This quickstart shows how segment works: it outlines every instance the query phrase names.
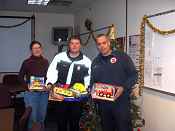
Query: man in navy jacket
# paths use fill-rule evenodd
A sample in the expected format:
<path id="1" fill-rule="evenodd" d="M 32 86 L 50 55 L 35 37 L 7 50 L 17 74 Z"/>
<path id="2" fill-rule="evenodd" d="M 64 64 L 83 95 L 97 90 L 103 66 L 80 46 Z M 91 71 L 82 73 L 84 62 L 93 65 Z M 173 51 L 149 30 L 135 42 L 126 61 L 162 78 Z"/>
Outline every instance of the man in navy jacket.
<path id="1" fill-rule="evenodd" d="M 137 79 L 137 72 L 135 67 L 130 57 L 126 54 L 122 52 L 116 51 L 112 51 L 109 38 L 105 35 L 101 34 L 96 37 L 96 43 L 99 54 L 93 61 L 91 67 L 91 86 L 92 86 L 96 83 L 101 83 L 113 85 L 117 89 L 114 96 L 115 100 L 114 102 L 99 100 L 96 101 L 98 106 L 99 111 L 102 121 L 102 125 L 103 131 L 132 131 L 132 128 L 130 116 L 130 98 L 129 96 L 132 89 L 132 86 L 136 83 Z"/>

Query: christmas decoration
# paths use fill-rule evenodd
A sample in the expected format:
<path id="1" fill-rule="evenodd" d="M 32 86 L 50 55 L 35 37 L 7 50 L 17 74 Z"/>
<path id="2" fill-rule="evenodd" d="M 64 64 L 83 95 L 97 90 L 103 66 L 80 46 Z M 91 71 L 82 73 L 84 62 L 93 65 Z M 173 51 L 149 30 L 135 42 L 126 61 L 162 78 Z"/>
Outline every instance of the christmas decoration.
<path id="1" fill-rule="evenodd" d="M 83 111 L 82 117 L 80 119 L 79 124 L 81 131 L 102 131 L 100 121 L 100 116 L 98 114 L 96 106 L 92 100 L 92 99 L 89 98 L 89 101 L 84 104 L 83 107 L 84 110 Z"/>
<path id="2" fill-rule="evenodd" d="M 131 96 L 131 117 L 132 127 L 135 128 L 143 127 L 145 123 L 144 118 L 143 120 L 141 110 L 138 100 L 139 98 L 135 96 Z"/>

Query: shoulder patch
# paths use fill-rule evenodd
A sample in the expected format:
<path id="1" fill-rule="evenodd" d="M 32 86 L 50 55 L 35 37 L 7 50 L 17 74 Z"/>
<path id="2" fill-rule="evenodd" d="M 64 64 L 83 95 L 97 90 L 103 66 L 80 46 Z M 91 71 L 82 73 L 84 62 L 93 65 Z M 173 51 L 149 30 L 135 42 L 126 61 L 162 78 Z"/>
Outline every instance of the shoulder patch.
<path id="1" fill-rule="evenodd" d="M 115 57 L 113 57 L 110 59 L 110 63 L 113 64 L 117 62 L 119 60 Z"/>

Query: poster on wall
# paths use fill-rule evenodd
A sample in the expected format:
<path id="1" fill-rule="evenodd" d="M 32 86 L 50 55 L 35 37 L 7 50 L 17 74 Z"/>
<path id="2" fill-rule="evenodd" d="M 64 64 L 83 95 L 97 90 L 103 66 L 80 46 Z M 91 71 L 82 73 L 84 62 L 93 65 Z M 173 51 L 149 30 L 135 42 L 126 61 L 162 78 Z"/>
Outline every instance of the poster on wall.
<path id="1" fill-rule="evenodd" d="M 131 58 L 133 61 L 135 65 L 137 70 L 139 70 L 139 52 L 140 54 L 139 49 L 140 35 L 132 35 L 130 36 L 129 37 L 129 41 L 128 54 Z"/>
<path id="2" fill-rule="evenodd" d="M 162 39 L 163 41 L 163 38 L 161 38 L 161 35 L 156 34 L 152 32 L 152 30 L 148 27 L 146 25 L 145 38 L 145 57 L 144 68 L 145 86 L 148 87 L 154 87 L 154 89 L 161 89 L 162 87 L 162 72 L 163 68 L 162 63 L 163 65 L 162 60 L 163 56 L 161 56 L 163 52 L 162 53 L 156 52 L 162 50 L 160 44 L 158 43 L 157 42 Z"/>
<path id="3" fill-rule="evenodd" d="M 129 41 L 127 42 L 129 42 L 128 47 L 128 51 L 127 49 L 128 53 L 127 51 L 128 54 L 131 58 L 133 62 L 136 67 L 136 69 L 139 73 L 139 61 L 140 49 L 139 51 L 140 47 L 140 43 L 139 45 L 140 41 L 140 35 L 132 35 L 128 37 Z M 139 82 L 138 80 L 134 87 L 135 88 L 137 88 L 138 90 L 139 86 Z M 137 97 L 139 94 L 139 90 L 136 94 Z"/>
<path id="4" fill-rule="evenodd" d="M 144 85 L 147 87 L 151 87 L 152 85 L 153 75 L 152 71 L 153 73 L 153 56 L 152 52 L 153 46 L 153 38 L 154 38 L 152 33 L 151 28 L 150 30 L 147 26 L 146 28 L 145 33 L 145 52 L 144 67 Z"/>
<path id="5" fill-rule="evenodd" d="M 125 48 L 125 38 L 127 37 L 119 37 L 115 40 L 117 40 L 117 43 L 115 48 L 119 51 L 120 51 L 124 52 Z"/>

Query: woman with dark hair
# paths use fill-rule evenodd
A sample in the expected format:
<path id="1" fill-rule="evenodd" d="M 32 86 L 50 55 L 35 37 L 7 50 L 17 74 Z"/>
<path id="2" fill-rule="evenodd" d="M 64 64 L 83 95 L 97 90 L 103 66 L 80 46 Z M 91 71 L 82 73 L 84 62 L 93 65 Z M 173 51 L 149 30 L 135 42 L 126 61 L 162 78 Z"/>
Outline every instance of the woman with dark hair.
<path id="1" fill-rule="evenodd" d="M 29 120 L 28 125 L 28 130 L 32 130 L 33 127 L 37 125 L 43 129 L 44 129 L 44 122 L 47 109 L 48 99 L 48 92 L 46 91 L 31 91 L 29 87 L 30 87 L 32 78 L 43 79 L 45 83 L 46 79 L 46 75 L 49 64 L 47 59 L 42 56 L 42 46 L 40 42 L 36 41 L 32 41 L 30 45 L 31 55 L 30 57 L 23 62 L 19 73 L 19 80 L 21 83 L 26 89 L 27 90 L 24 95 L 24 100 L 26 109 L 29 109 L 30 106 L 32 110 Z M 26 111 L 22 117 L 22 119 L 25 119 L 26 115 L 27 112 Z"/>

